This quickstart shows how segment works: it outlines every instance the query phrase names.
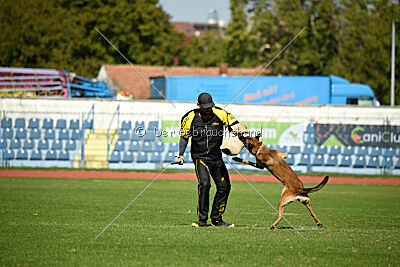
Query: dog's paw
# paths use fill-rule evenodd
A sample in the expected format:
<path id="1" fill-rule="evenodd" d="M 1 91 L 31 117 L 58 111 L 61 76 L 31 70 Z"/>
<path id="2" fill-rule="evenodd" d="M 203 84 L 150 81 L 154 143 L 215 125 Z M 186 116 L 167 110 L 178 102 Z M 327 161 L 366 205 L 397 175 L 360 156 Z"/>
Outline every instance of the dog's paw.
<path id="1" fill-rule="evenodd" d="M 276 229 L 276 227 L 277 226 L 273 225 L 269 228 L 272 230 L 272 229 Z"/>
<path id="2" fill-rule="evenodd" d="M 318 228 L 322 228 L 324 226 L 320 223 L 317 223 Z"/>

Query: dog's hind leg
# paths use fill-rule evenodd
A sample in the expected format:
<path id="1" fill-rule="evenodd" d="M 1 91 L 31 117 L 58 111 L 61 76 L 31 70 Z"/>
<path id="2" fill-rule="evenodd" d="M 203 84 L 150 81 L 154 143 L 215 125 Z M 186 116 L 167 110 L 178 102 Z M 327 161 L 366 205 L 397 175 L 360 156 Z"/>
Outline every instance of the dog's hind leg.
<path id="1" fill-rule="evenodd" d="M 309 201 L 305 202 L 302 202 L 308 209 L 310 211 L 311 215 L 317 224 L 318 227 L 321 228 L 322 228 L 323 225 L 322 224 L 318 219 L 312 209 Z"/>
<path id="2" fill-rule="evenodd" d="M 281 199 L 280 200 L 278 206 L 279 217 L 278 218 L 275 222 L 270 228 L 271 229 L 275 229 L 277 224 L 280 222 L 283 217 L 283 213 L 284 207 L 295 200 L 295 196 L 292 193 L 292 192 L 287 191 L 287 190 L 286 186 L 283 190 Z"/>

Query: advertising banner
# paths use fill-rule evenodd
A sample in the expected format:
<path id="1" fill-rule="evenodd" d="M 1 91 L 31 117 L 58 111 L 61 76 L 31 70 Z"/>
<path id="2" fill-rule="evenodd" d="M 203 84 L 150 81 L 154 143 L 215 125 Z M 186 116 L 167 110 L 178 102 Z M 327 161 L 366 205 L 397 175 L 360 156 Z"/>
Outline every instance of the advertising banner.
<path id="1" fill-rule="evenodd" d="M 386 147 L 400 147 L 400 126 L 378 125 L 356 125 L 334 124 L 314 124 L 315 138 L 315 145 L 336 146 L 363 146 Z"/>

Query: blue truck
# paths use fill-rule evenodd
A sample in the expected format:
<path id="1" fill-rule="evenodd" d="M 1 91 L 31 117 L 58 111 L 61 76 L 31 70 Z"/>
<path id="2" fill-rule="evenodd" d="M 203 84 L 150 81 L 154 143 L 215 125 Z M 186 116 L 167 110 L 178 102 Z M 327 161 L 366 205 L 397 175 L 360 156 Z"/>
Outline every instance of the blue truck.
<path id="1" fill-rule="evenodd" d="M 202 92 L 207 92 L 211 94 L 215 102 L 221 102 L 225 103 L 230 102 L 234 97 L 233 103 L 264 104 L 286 104 L 309 105 L 355 105 L 370 106 L 378 104 L 373 91 L 368 85 L 362 84 L 354 84 L 343 78 L 331 75 L 329 76 L 260 76 L 256 78 L 249 84 L 253 77 L 247 76 L 172 76 L 154 77 L 150 79 L 153 86 L 150 86 L 150 98 L 163 98 L 158 91 L 165 95 L 168 100 L 173 101 L 195 101 L 198 94 Z"/>

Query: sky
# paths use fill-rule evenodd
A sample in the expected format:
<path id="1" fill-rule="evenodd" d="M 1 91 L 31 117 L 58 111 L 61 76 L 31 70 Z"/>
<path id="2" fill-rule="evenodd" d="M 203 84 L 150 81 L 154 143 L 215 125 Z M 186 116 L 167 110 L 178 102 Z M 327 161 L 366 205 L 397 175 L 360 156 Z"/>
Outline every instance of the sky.
<path id="1" fill-rule="evenodd" d="M 172 16 L 172 21 L 175 22 L 179 21 L 188 22 L 207 22 L 207 16 L 210 9 L 216 9 L 218 14 L 219 19 L 223 19 L 226 26 L 230 18 L 230 9 L 229 11 L 230 1 L 228 0 L 159 0 L 160 5 L 162 6 L 164 11 L 165 11 Z"/>

